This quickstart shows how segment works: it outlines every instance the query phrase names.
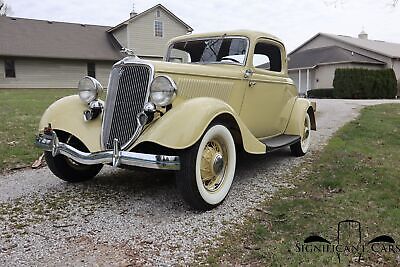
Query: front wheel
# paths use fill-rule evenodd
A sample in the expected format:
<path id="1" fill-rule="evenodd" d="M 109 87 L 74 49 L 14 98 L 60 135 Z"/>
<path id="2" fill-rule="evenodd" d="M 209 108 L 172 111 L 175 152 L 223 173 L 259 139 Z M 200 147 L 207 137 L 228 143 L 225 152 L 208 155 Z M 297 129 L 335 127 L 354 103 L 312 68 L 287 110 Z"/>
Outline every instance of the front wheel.
<path id="1" fill-rule="evenodd" d="M 177 187 L 186 202 L 195 209 L 200 210 L 209 210 L 221 204 L 227 195 L 231 187 L 235 172 L 236 162 L 236 153 L 234 140 L 229 130 L 224 125 L 216 124 L 209 127 L 201 140 L 191 147 L 182 151 L 181 156 L 181 169 L 176 175 L 176 179 Z"/>
<path id="2" fill-rule="evenodd" d="M 297 157 L 304 156 L 307 152 L 309 149 L 311 141 L 311 123 L 310 116 L 307 112 L 305 117 L 303 131 L 301 135 L 301 140 L 298 142 L 290 146 L 291 151 L 292 155 L 296 156 Z"/>
<path id="3" fill-rule="evenodd" d="M 44 154 L 47 165 L 54 175 L 61 179 L 65 181 L 74 183 L 86 181 L 91 179 L 99 173 L 103 166 L 102 164 L 92 165 L 84 165 L 74 161 L 70 159 L 63 155 L 58 155 L 53 157 L 51 152 L 45 151 L 45 154 Z M 85 152 L 89 152 L 85 145 L 77 138 L 71 135 L 70 135 L 63 132 L 59 133 L 58 132 L 60 141 L 64 142 L 72 146 L 77 149 L 81 150 Z"/>

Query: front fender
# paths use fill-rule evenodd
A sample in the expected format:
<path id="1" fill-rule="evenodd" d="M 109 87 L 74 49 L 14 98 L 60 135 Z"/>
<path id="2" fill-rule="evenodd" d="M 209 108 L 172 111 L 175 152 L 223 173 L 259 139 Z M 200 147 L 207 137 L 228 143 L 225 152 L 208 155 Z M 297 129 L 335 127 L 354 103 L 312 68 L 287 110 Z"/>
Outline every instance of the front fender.
<path id="1" fill-rule="evenodd" d="M 310 101 L 306 99 L 302 98 L 297 98 L 293 108 L 291 114 L 289 121 L 289 122 L 285 131 L 285 134 L 290 135 L 298 135 L 302 136 L 303 132 L 304 122 L 306 113 L 308 112 L 310 113 L 311 127 L 312 130 L 316 130 L 316 123 L 314 113 L 314 109 L 315 109 Z"/>
<path id="2" fill-rule="evenodd" d="M 62 98 L 50 105 L 44 113 L 39 124 L 39 132 L 50 123 L 54 130 L 59 130 L 67 132 L 75 136 L 84 143 L 90 152 L 101 151 L 101 140 L 100 142 L 102 119 L 101 120 L 102 114 L 95 119 L 87 122 L 84 121 L 83 116 L 83 112 L 89 107 L 81 101 L 78 95 L 73 95 Z"/>
<path id="3" fill-rule="evenodd" d="M 177 105 L 156 121 L 145 130 L 132 147 L 144 142 L 152 142 L 168 148 L 177 149 L 184 149 L 189 147 L 196 143 L 201 137 L 208 126 L 217 116 L 224 114 L 230 114 L 235 120 L 241 133 L 243 146 L 246 152 L 257 154 L 262 154 L 266 152 L 266 148 L 264 144 L 260 142 L 255 138 L 230 106 L 223 101 L 213 98 L 202 97 L 188 100 Z"/>

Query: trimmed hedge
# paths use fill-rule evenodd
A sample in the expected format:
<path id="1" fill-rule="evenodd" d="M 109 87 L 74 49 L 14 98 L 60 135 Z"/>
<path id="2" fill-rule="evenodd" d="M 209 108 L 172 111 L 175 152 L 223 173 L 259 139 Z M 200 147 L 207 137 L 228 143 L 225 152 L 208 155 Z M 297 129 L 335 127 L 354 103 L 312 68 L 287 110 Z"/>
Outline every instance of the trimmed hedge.
<path id="1" fill-rule="evenodd" d="M 314 89 L 307 91 L 307 97 L 312 98 L 334 98 L 333 95 L 333 89 L 331 88 L 327 89 Z"/>
<path id="2" fill-rule="evenodd" d="M 335 98 L 358 99 L 370 99 L 393 98 L 397 95 L 397 81 L 393 69 L 374 70 L 362 69 L 336 69 L 333 84 L 334 88 L 333 95 Z"/>

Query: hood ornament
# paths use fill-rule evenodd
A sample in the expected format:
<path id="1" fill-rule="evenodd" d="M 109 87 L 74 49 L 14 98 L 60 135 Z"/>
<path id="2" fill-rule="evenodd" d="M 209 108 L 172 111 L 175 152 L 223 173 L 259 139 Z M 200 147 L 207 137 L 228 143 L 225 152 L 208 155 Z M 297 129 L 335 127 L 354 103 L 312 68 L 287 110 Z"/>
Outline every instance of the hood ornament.
<path id="1" fill-rule="evenodd" d="M 136 54 L 134 50 L 132 49 L 127 48 L 123 47 L 120 51 L 122 53 L 127 55 L 128 56 L 136 56 Z"/>

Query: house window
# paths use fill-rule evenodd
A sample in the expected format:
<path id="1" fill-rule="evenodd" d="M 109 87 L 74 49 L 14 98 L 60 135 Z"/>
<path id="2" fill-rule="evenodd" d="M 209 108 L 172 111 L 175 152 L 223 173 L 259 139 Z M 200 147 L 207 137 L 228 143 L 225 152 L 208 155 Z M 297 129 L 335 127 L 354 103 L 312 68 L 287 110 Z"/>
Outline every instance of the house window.
<path id="1" fill-rule="evenodd" d="M 253 61 L 253 65 L 257 68 L 268 70 L 276 72 L 281 72 L 282 70 L 282 62 L 281 51 L 279 47 L 275 45 L 267 43 L 261 42 L 256 45 L 254 53 Z"/>
<path id="2" fill-rule="evenodd" d="M 160 18 L 161 14 L 160 10 L 157 10 L 156 13 L 156 18 Z"/>
<path id="3" fill-rule="evenodd" d="M 91 77 L 96 78 L 96 72 L 95 63 L 87 63 L 87 75 Z"/>
<path id="4" fill-rule="evenodd" d="M 8 78 L 14 78 L 16 77 L 15 68 L 15 61 L 10 59 L 6 59 L 4 62 L 5 72 L 5 77 Z"/>
<path id="5" fill-rule="evenodd" d="M 154 33 L 156 37 L 163 37 L 163 22 L 159 21 L 155 21 L 154 26 Z"/>

